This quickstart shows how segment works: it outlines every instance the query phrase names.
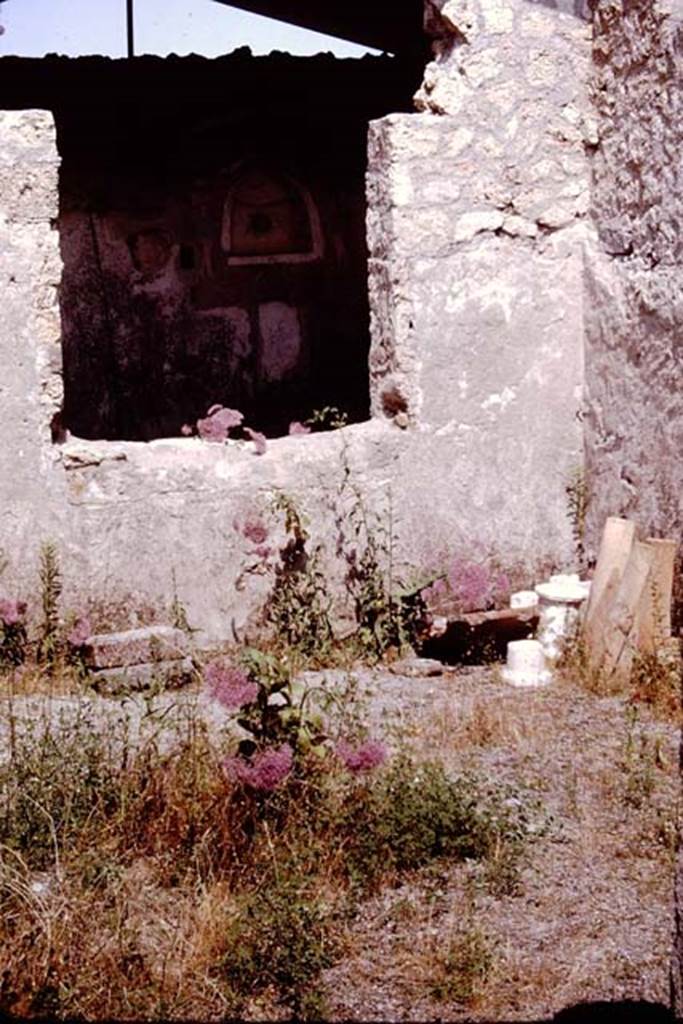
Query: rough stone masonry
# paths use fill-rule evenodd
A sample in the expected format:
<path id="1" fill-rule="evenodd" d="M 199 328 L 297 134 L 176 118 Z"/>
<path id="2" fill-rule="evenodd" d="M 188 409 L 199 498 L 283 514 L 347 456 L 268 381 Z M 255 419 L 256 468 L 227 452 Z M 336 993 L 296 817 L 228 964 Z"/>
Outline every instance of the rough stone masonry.
<path id="1" fill-rule="evenodd" d="M 234 587 L 250 547 L 233 523 L 268 509 L 274 489 L 290 492 L 310 517 L 315 538 L 334 550 L 334 504 L 347 467 L 370 510 L 392 508 L 398 565 L 412 571 L 430 567 L 456 549 L 525 567 L 531 580 L 540 567 L 572 565 L 573 549 L 565 489 L 573 474 L 584 470 L 590 491 L 589 545 L 607 514 L 629 514 L 649 530 L 671 534 L 681 528 L 680 249 L 680 4 L 661 0 L 600 0 L 592 4 L 522 0 L 427 0 L 424 24 L 434 47 L 411 113 L 394 113 L 370 123 L 367 177 L 367 230 L 371 339 L 369 366 L 371 418 L 337 432 L 272 440 L 259 458 L 248 444 L 217 445 L 174 436 L 146 442 L 80 440 L 62 433 L 59 156 L 49 109 L 0 112 L 0 272 L 4 297 L 0 329 L 0 543 L 12 562 L 2 585 L 29 597 L 34 590 L 39 542 L 54 539 L 61 550 L 68 601 L 76 609 L 92 598 L 168 606 L 172 577 L 189 620 L 208 639 L 224 638 L 247 617 L 258 591 Z"/>

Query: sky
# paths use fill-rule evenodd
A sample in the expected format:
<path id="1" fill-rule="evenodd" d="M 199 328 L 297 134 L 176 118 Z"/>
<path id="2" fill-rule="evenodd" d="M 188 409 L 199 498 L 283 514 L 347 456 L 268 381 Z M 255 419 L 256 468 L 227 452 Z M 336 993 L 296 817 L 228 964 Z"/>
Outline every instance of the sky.
<path id="1" fill-rule="evenodd" d="M 356 57 L 370 51 L 360 46 L 231 8 L 210 0 L 135 0 L 135 52 L 162 55 L 196 53 L 211 57 L 226 53 L 240 46 L 249 46 L 256 55 L 279 49 L 301 56 L 330 51 L 341 57 Z M 126 0 L 0 0 L 0 25 L 5 29 L 0 38 L 0 55 L 37 56 L 53 53 L 75 56 L 93 54 L 126 56 Z"/>

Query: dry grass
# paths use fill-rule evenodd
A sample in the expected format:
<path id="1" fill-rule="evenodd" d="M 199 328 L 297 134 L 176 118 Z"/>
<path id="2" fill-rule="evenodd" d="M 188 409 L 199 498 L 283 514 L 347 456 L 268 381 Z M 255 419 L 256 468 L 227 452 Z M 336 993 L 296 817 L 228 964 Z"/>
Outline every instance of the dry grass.
<path id="1" fill-rule="evenodd" d="M 514 696 L 501 697 L 484 691 L 467 695 L 457 702 L 450 699 L 441 699 L 421 729 L 418 743 L 425 749 L 438 749 L 442 751 L 461 751 L 471 748 L 504 747 L 521 750 L 543 738 L 538 734 L 545 728 L 544 716 L 534 707 L 529 715 L 529 709 L 520 705 L 519 699 Z"/>
<path id="2" fill-rule="evenodd" d="M 84 718 L 77 744 L 56 744 L 27 767 L 45 774 L 44 808 L 27 806 L 37 831 L 6 835 L 0 855 L 0 1008 L 15 1015 L 109 1019 L 292 1019 L 492 1020 L 541 1018 L 587 998 L 667 1000 L 671 880 L 677 817 L 677 731 L 655 704 L 586 692 L 566 678 L 544 691 L 510 691 L 492 671 L 479 670 L 433 682 L 367 674 L 375 694 L 368 721 L 383 721 L 390 737 L 404 733 L 416 763 L 439 754 L 453 773 L 471 772 L 524 808 L 534 840 L 520 860 L 518 840 L 502 827 L 482 859 L 419 859 L 408 869 L 395 867 L 382 847 L 373 876 L 355 875 L 348 865 L 368 808 L 360 788 L 345 805 L 317 774 L 302 778 L 264 820 L 230 789 L 220 769 L 221 751 L 199 719 L 183 719 L 173 751 L 149 738 L 120 765 L 120 745 L 104 743 L 101 757 L 119 756 L 118 769 L 98 780 L 90 803 L 73 803 L 74 825 L 61 832 L 58 811 L 74 765 L 100 742 Z M 419 833 L 423 795 L 418 789 L 380 817 L 400 837 Z M 378 710 L 385 684 L 390 689 L 398 730 Z M 402 786 L 415 777 L 414 767 L 399 778 Z"/>
<path id="3" fill-rule="evenodd" d="M 591 1000 L 642 999 L 667 1005 L 669 960 L 673 925 L 672 882 L 678 811 L 677 728 L 646 705 L 634 705 L 624 697 L 589 694 L 566 679 L 542 691 L 511 691 L 491 675 L 447 677 L 430 697 L 425 683 L 419 708 L 414 704 L 411 741 L 418 750 L 439 748 L 455 770 L 467 764 L 496 781 L 516 779 L 538 792 L 552 821 L 530 850 L 517 890 L 499 892 L 491 884 L 491 867 L 453 865 L 439 876 L 416 877 L 395 895 L 396 908 L 382 895 L 364 909 L 354 935 L 363 952 L 326 974 L 331 1020 L 522 1020 L 548 1018 L 564 1007 Z M 473 926 L 486 938 L 492 958 L 471 1002 L 434 998 L 447 990 L 439 981 L 452 937 Z"/>
<path id="4" fill-rule="evenodd" d="M 0 699 L 11 699 L 15 697 L 42 696 L 60 696 L 83 693 L 85 687 L 83 678 L 75 667 L 61 666 L 53 675 L 49 675 L 42 667 L 31 661 L 11 671 L 0 671 Z"/>
<path id="5" fill-rule="evenodd" d="M 332 756 L 303 758 L 281 788 L 265 798 L 232 783 L 220 766 L 226 750 L 201 718 L 178 716 L 169 727 L 178 731 L 170 747 L 153 728 L 130 745 L 124 719 L 97 724 L 96 697 L 86 707 L 72 700 L 66 717 L 62 701 L 35 720 L 30 713 L 6 731 L 10 753 L 0 765 L 0 954 L 3 964 L 0 1009 L 15 1015 L 105 1019 L 203 1019 L 322 1016 L 319 973 L 345 950 L 359 902 L 450 851 L 450 859 L 485 860 L 498 873 L 501 850 L 511 862 L 524 842 L 525 824 L 516 807 L 506 807 L 507 789 L 497 794 L 468 776 L 454 781 L 438 767 L 399 756 L 375 775 L 355 778 L 343 771 Z M 5 703 L 5 713 L 16 713 L 13 702 Z M 445 971 L 432 984 L 447 984 Z"/>

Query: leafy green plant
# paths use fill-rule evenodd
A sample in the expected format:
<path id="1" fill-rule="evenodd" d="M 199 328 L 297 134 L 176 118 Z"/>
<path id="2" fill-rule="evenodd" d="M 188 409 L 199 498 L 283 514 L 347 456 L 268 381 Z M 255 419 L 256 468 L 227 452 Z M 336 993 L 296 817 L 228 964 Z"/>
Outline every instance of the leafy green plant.
<path id="1" fill-rule="evenodd" d="M 313 410 L 311 416 L 305 421 L 307 426 L 315 430 L 335 430 L 340 429 L 348 425 L 348 415 L 335 406 L 325 406 L 321 408 Z"/>
<path id="2" fill-rule="evenodd" d="M 333 635 L 329 614 L 330 601 L 327 591 L 327 583 L 320 567 L 321 547 L 310 549 L 310 536 L 305 518 L 290 496 L 280 493 L 275 496 L 273 506 L 275 511 L 283 515 L 286 540 L 275 563 L 273 588 L 265 607 L 265 619 L 278 643 L 293 652 L 309 657 L 315 654 L 322 658 L 331 646 Z"/>
<path id="3" fill-rule="evenodd" d="M 310 893 L 310 883 L 307 879 L 280 871 L 277 876 L 268 878 L 258 890 L 245 898 L 227 936 L 228 951 L 219 970 L 234 990 L 245 996 L 271 985 L 283 993 L 297 1019 L 308 1019 L 319 1014 L 321 1006 L 315 983 L 321 971 L 332 964 L 335 946 L 329 911 L 320 898 Z"/>
<path id="4" fill-rule="evenodd" d="M 52 672 L 62 651 L 62 644 L 60 634 L 60 618 L 59 607 L 62 590 L 62 579 L 58 551 L 53 542 L 48 541 L 41 544 L 39 574 L 41 589 L 41 602 L 42 614 L 41 633 L 38 646 L 38 660 L 44 665 L 48 672 Z"/>
<path id="5" fill-rule="evenodd" d="M 407 754 L 398 757 L 375 779 L 365 784 L 365 792 L 351 792 L 346 809 L 351 835 L 348 853 L 349 868 L 354 878 L 372 881 L 389 871 L 412 870 L 436 858 L 479 859 L 494 855 L 504 838 L 510 863 L 518 859 L 529 833 L 527 809 L 512 791 L 497 789 L 485 790 L 470 774 L 451 779 L 440 762 L 415 763 Z"/>
<path id="6" fill-rule="evenodd" d="M 254 648 L 244 648 L 239 660 L 250 678 L 257 681 L 256 697 L 254 701 L 241 708 L 237 722 L 250 736 L 241 742 L 241 749 L 249 753 L 256 749 L 284 743 L 289 744 L 295 754 L 306 754 L 313 749 L 316 753 L 322 753 L 321 744 L 325 736 L 322 717 L 316 706 L 315 691 L 295 682 L 287 665 L 277 657 Z"/>
<path id="7" fill-rule="evenodd" d="M 338 547 L 347 564 L 345 579 L 346 589 L 352 602 L 357 627 L 354 641 L 363 657 L 380 658 L 391 649 L 402 650 L 415 642 L 424 622 L 424 605 L 419 592 L 401 588 L 395 577 L 393 508 L 390 492 L 387 499 L 386 520 L 370 514 L 360 490 L 353 481 L 345 449 L 342 454 L 343 475 L 339 495 L 340 511 L 338 515 L 339 540 Z"/>

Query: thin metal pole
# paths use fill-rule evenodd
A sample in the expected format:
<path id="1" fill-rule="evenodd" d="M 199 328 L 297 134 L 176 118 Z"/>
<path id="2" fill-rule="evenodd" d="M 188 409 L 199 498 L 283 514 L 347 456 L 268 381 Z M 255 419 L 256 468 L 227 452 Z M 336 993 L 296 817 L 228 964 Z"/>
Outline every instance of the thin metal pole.
<path id="1" fill-rule="evenodd" d="M 134 12 L 133 10 L 134 0 L 126 0 L 126 12 L 127 34 L 127 54 L 130 59 L 134 56 Z"/>

